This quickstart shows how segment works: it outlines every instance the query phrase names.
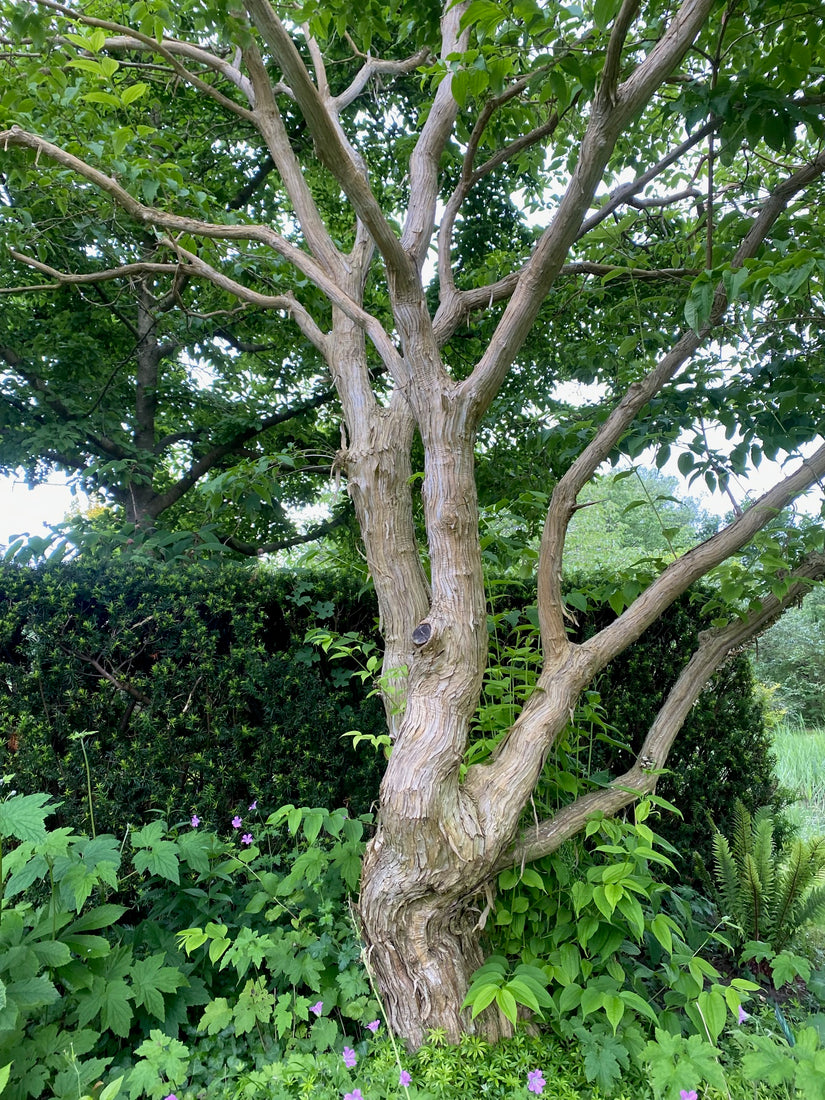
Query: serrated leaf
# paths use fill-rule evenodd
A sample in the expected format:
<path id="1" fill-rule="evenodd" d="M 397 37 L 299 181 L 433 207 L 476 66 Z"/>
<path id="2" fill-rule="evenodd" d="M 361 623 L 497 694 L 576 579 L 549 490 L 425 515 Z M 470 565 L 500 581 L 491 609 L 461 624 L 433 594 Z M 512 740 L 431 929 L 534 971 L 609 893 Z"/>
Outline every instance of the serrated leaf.
<path id="1" fill-rule="evenodd" d="M 57 808 L 47 794 L 36 793 L 28 795 L 13 795 L 0 803 L 0 837 L 17 839 L 23 842 L 31 842 L 36 843 L 43 840 L 46 834 L 45 818 Z"/>

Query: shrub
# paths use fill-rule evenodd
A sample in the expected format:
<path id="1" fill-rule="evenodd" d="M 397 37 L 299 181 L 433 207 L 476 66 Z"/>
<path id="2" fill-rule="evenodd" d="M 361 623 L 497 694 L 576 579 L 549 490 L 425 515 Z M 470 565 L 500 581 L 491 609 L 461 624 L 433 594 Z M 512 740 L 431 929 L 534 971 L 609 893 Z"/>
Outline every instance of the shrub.
<path id="1" fill-rule="evenodd" d="M 77 825 L 86 822 L 86 781 L 81 747 L 71 735 L 89 730 L 84 743 L 91 765 L 98 827 L 117 833 L 127 821 L 141 821 L 152 807 L 166 815 L 191 813 L 197 805 L 203 818 L 242 804 L 250 790 L 268 804 L 350 805 L 356 813 L 366 810 L 375 796 L 380 775 L 379 761 L 340 740 L 345 730 L 355 727 L 378 734 L 385 728 L 381 706 L 318 650 L 303 643 L 307 629 L 319 623 L 370 632 L 374 621 L 374 605 L 343 578 L 271 573 L 234 564 L 169 566 L 137 560 L 128 564 L 66 564 L 33 570 L 6 565 L 0 569 L 0 745 L 0 771 L 13 771 L 20 790 L 45 790 L 62 801 L 60 820 Z"/>

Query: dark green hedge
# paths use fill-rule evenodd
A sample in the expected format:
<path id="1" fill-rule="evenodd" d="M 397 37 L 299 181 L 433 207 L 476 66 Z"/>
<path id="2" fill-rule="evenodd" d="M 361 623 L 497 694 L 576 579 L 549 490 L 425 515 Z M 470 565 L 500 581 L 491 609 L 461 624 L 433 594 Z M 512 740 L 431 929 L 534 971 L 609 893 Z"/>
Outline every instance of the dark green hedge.
<path id="1" fill-rule="evenodd" d="M 751 665 L 744 655 L 733 655 L 721 666 L 691 710 L 668 758 L 669 773 L 660 779 L 656 791 L 680 808 L 684 819 L 665 814 L 654 827 L 686 856 L 679 872 L 689 877 L 693 874 L 693 853 L 697 853 L 711 866 L 714 825 L 726 833 L 731 828 L 734 803 L 738 797 L 751 810 L 766 804 L 779 811 L 785 800 L 777 788 L 771 739 L 764 723 L 761 705 L 754 694 Z M 683 595 L 646 633 L 643 639 L 617 658 L 598 678 L 596 685 L 606 703 L 608 718 L 634 750 L 638 752 L 663 700 L 696 647 L 699 631 L 709 625 L 701 619 L 702 592 Z M 581 636 L 589 636 L 615 617 L 609 607 L 603 607 L 582 624 Z M 612 771 L 626 768 L 629 757 L 605 748 L 601 753 L 601 762 Z"/>
<path id="2" fill-rule="evenodd" d="M 71 735 L 87 729 L 97 828 L 117 831 L 157 809 L 177 821 L 194 814 L 220 828 L 255 798 L 266 811 L 286 803 L 368 808 L 377 795 L 383 758 L 364 744 L 356 751 L 340 736 L 349 729 L 384 732 L 382 707 L 346 669 L 303 642 L 309 626 L 373 633 L 375 600 L 340 576 L 278 573 L 239 564 L 171 565 L 132 562 L 105 566 L 75 563 L 37 569 L 0 565 L 0 773 L 13 772 L 18 790 L 43 789 L 62 799 L 64 822 L 88 826 L 82 751 Z M 751 807 L 776 801 L 769 740 L 752 693 L 749 665 L 742 657 L 729 660 L 694 707 L 670 757 L 673 774 L 661 779 L 658 790 L 681 808 L 685 821 L 665 820 L 658 827 L 682 852 L 708 854 L 712 820 L 724 830 L 735 797 Z M 699 603 L 686 596 L 595 682 L 605 716 L 622 738 L 637 750 L 663 698 L 693 650 L 701 623 Z M 524 606 L 534 599 L 529 588 L 509 585 L 496 593 L 496 611 L 511 607 L 512 641 L 523 640 Z M 596 608 L 579 614 L 578 638 L 583 639 L 615 616 L 607 604 L 598 602 L 599 584 L 587 585 Z M 629 755 L 598 741 L 590 768 L 626 769 Z M 501 643 L 505 620 L 499 616 L 497 636 Z"/>
<path id="3" fill-rule="evenodd" d="M 383 759 L 366 747 L 356 752 L 340 736 L 352 728 L 379 734 L 384 728 L 381 704 L 302 639 L 310 626 L 374 631 L 373 599 L 338 577 L 275 574 L 242 566 L 160 565 L 134 562 L 101 567 L 74 563 L 35 570 L 9 566 L 0 568 L 0 772 L 13 772 L 18 790 L 44 789 L 63 800 L 63 820 L 88 827 L 82 749 L 71 734 L 92 730 L 85 742 L 91 766 L 97 829 L 116 831 L 158 809 L 175 820 L 194 814 L 219 828 L 255 798 L 268 811 L 282 804 L 351 806 L 357 813 L 368 809 L 377 791 Z"/>

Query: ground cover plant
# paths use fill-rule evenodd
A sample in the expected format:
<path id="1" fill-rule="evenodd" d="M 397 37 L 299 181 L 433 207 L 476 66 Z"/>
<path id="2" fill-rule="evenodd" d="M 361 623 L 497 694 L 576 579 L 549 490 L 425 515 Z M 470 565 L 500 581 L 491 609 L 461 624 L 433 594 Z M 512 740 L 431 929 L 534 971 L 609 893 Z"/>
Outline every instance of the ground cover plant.
<path id="1" fill-rule="evenodd" d="M 560 1100 L 699 1097 L 740 1099 L 815 1096 L 825 1085 L 825 1055 L 816 1018 L 771 1019 L 754 982 L 721 974 L 707 956 L 707 947 L 726 942 L 701 920 L 700 908 L 657 881 L 653 869 L 668 860 L 668 847 L 648 825 L 657 801 L 640 803 L 633 822 L 594 817 L 574 865 L 557 854 L 544 868 L 512 872 L 487 927 L 492 956 L 475 978 L 466 1002 L 473 1013 L 494 999 L 517 1026 L 516 1037 L 496 1047 L 470 1036 L 455 1050 L 438 1031 L 415 1053 L 393 1037 L 351 914 L 363 848 L 373 820 L 319 808 L 286 806 L 269 813 L 254 799 L 217 824 L 193 816 L 133 824 L 122 838 L 46 828 L 51 805 L 46 795 L 10 793 L 7 784 L 0 805 L 0 1086 L 10 1100 L 48 1095 L 60 1098 L 234 1100 L 265 1095 L 275 1098 L 456 1100 L 463 1095 Z M 518 899 L 546 904 L 537 916 Z M 529 914 L 520 929 L 512 919 L 517 914 Z"/>

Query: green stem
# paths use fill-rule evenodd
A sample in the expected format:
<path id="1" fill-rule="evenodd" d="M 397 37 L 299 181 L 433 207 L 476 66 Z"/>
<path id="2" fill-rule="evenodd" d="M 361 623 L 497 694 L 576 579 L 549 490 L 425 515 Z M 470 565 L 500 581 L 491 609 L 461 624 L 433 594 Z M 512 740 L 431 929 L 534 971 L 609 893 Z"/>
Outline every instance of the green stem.
<path id="1" fill-rule="evenodd" d="M 92 838 L 96 840 L 96 831 L 94 815 L 90 768 L 86 751 L 84 737 L 79 738 L 84 759 L 87 785 L 87 793 L 89 808 L 91 827 Z"/>

